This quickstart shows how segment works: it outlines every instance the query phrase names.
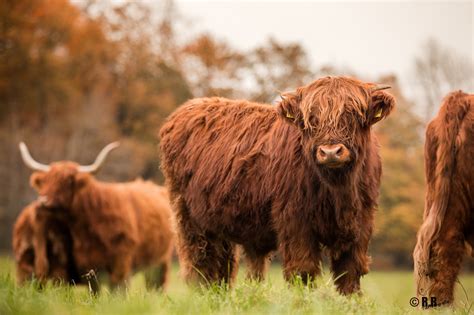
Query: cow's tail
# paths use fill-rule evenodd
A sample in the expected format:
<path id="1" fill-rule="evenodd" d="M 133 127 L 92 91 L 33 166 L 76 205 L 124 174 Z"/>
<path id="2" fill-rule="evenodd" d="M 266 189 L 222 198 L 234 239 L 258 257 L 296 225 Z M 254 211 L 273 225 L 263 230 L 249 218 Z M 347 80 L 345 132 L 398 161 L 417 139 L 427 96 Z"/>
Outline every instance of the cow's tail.
<path id="1" fill-rule="evenodd" d="M 456 143 L 462 122 L 469 109 L 469 104 L 466 100 L 465 93 L 460 91 L 449 94 L 445 99 L 442 107 L 446 107 L 446 110 L 441 109 L 442 115 L 442 128 L 436 130 L 438 140 L 434 143 L 430 142 L 429 128 L 427 132 L 425 154 L 429 152 L 436 152 L 436 156 L 425 157 L 425 159 L 434 159 L 435 169 L 433 173 L 435 178 L 427 178 L 427 183 L 432 183 L 432 189 L 429 193 L 432 197 L 432 203 L 429 209 L 425 209 L 423 224 L 420 228 L 417 237 L 417 243 L 413 255 L 418 295 L 429 295 L 430 282 L 430 254 L 433 243 L 437 239 L 443 223 L 448 206 L 451 190 L 451 179 L 453 175 L 456 164 L 457 147 Z M 437 145 L 436 151 L 428 147 L 432 145 Z"/>

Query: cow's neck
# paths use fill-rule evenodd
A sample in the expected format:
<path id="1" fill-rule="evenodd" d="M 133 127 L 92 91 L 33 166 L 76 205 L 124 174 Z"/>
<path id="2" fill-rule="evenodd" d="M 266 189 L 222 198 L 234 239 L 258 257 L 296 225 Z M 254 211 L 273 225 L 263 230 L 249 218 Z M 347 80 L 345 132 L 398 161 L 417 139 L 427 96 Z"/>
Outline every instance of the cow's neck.
<path id="1" fill-rule="evenodd" d="M 97 210 L 98 208 L 102 208 L 105 203 L 107 203 L 107 194 L 104 194 L 104 184 L 94 179 L 90 179 L 84 187 L 80 191 L 75 194 L 72 208 L 71 213 L 75 221 L 79 223 L 86 222 L 92 220 L 100 214 Z"/>
<path id="2" fill-rule="evenodd" d="M 323 180 L 319 180 L 319 185 L 318 190 L 321 192 L 318 194 L 322 194 L 333 200 L 336 208 L 345 209 L 345 208 L 358 207 L 360 204 L 360 194 L 359 190 L 360 184 L 360 179 L 356 177 L 356 175 L 351 173 L 346 180 L 341 182 L 337 184 L 331 185 L 327 183 L 326 184 Z"/>
<path id="3" fill-rule="evenodd" d="M 341 228 L 350 227 L 353 223 L 355 216 L 359 215 L 359 211 L 363 211 L 363 191 L 365 184 L 361 175 L 364 161 L 360 161 L 345 177 L 345 178 L 336 184 L 329 184 L 319 177 L 319 187 L 317 186 L 318 193 L 315 194 L 319 200 L 324 200 L 324 206 L 329 208 L 323 210 L 332 213 L 337 224 Z M 366 155 L 359 158 L 365 159 Z"/>
<path id="4" fill-rule="evenodd" d="M 337 235 L 339 239 L 343 240 L 342 244 L 337 243 L 337 247 L 344 248 L 349 248 L 352 243 L 360 236 L 355 233 L 358 231 L 357 225 L 359 221 L 357 217 L 361 215 L 362 207 L 360 192 L 357 188 L 355 181 L 336 186 L 330 186 L 323 183 L 316 187 L 317 191 L 314 195 L 316 199 L 313 201 L 314 207 L 312 211 L 316 212 L 315 219 L 318 223 L 315 222 L 319 228 L 317 232 L 322 243 L 328 246 L 333 246 L 335 235 Z M 321 224 L 322 220 L 326 224 Z"/>

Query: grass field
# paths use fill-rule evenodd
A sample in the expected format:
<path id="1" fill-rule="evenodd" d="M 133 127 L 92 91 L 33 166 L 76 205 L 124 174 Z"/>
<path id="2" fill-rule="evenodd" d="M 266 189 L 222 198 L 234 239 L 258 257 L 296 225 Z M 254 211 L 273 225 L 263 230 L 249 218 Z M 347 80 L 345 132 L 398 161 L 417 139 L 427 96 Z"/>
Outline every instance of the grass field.
<path id="1" fill-rule="evenodd" d="M 33 284 L 21 287 L 15 285 L 13 260 L 5 257 L 0 259 L 0 314 L 183 314 L 414 314 L 422 311 L 410 306 L 409 299 L 415 295 L 411 272 L 372 272 L 362 279 L 363 296 L 343 297 L 336 293 L 330 276 L 327 272 L 317 281 L 317 289 L 311 289 L 303 285 L 288 286 L 282 279 L 281 270 L 278 265 L 272 266 L 267 280 L 262 283 L 257 283 L 244 280 L 242 267 L 239 274 L 239 278 L 234 288 L 229 291 L 224 288 L 216 286 L 208 289 L 195 289 L 187 287 L 179 277 L 178 266 L 174 266 L 171 279 L 166 292 L 146 291 L 143 278 L 139 273 L 132 279 L 130 287 L 127 291 L 110 293 L 104 289 L 99 297 L 90 297 L 85 287 L 74 288 L 65 286 L 48 286 L 40 290 Z M 457 302 L 455 308 L 444 308 L 422 313 L 450 314 L 474 314 L 474 274 L 461 276 L 460 281 L 463 285 L 457 284 Z"/>

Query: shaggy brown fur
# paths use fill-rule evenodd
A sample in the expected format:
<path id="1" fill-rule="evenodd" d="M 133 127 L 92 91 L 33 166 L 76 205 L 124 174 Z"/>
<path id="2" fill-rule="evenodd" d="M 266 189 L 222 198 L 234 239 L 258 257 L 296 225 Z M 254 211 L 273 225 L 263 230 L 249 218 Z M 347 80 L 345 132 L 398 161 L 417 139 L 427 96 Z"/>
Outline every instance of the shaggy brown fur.
<path id="1" fill-rule="evenodd" d="M 43 206 L 52 209 L 60 209 L 57 214 L 67 216 L 67 226 L 72 236 L 74 262 L 80 275 L 85 274 L 92 269 L 109 273 L 111 286 L 123 285 L 133 270 L 146 269 L 147 286 L 160 287 L 165 284 L 170 266 L 173 239 L 171 211 L 166 189 L 149 182 L 138 180 L 128 183 L 106 183 L 98 181 L 90 174 L 78 172 L 78 164 L 71 162 L 52 163 L 49 172 L 35 172 L 31 178 L 32 186 L 37 190 L 43 201 Z"/>
<path id="2" fill-rule="evenodd" d="M 305 282 L 319 275 L 322 248 L 327 248 L 339 291 L 346 294 L 359 290 L 359 277 L 367 272 L 369 260 L 367 250 L 371 235 L 381 172 L 377 141 L 371 130 L 371 126 L 389 114 L 394 104 L 394 97 L 382 91 L 371 92 L 374 85 L 343 77 L 326 77 L 284 95 L 282 101 L 276 106 L 217 98 L 205 98 L 188 101 L 171 115 L 160 131 L 162 163 L 177 221 L 178 239 L 178 251 L 187 280 L 205 278 L 210 281 L 232 281 L 237 269 L 236 244 L 242 245 L 250 262 L 251 277 L 259 278 L 263 276 L 268 254 L 279 247 L 283 259 L 285 279 L 300 275 Z M 338 168 L 320 165 L 315 154 L 322 145 L 343 143 L 348 150 L 349 161 Z"/>
<path id="3" fill-rule="evenodd" d="M 17 282 L 22 283 L 39 275 L 45 278 L 39 280 L 53 279 L 55 281 L 62 281 L 68 283 L 80 283 L 80 278 L 74 265 L 72 255 L 72 238 L 63 221 L 53 217 L 36 201 L 27 206 L 20 214 L 15 223 L 13 233 L 13 250 L 16 264 L 17 276 Z M 38 253 L 46 254 L 46 256 L 37 256 Z M 35 248 L 42 248 L 36 252 Z"/>
<path id="4" fill-rule="evenodd" d="M 465 252 L 465 242 L 474 247 L 474 167 L 472 160 L 474 153 L 474 95 L 458 91 L 448 95 L 444 100 L 437 117 L 429 124 L 426 132 L 425 155 L 425 174 L 428 187 L 426 197 L 424 221 L 418 233 L 417 244 L 414 251 L 415 274 L 418 295 L 436 297 L 438 303 L 452 303 L 454 286 Z"/>

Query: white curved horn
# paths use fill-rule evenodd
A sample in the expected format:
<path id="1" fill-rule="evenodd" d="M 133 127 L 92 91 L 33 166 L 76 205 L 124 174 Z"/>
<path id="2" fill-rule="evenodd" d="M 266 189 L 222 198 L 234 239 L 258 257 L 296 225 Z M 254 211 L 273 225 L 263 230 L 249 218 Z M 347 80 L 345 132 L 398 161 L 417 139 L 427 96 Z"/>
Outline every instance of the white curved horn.
<path id="1" fill-rule="evenodd" d="M 79 166 L 79 172 L 88 173 L 94 173 L 98 171 L 104 162 L 109 153 L 114 149 L 118 147 L 120 143 L 118 142 L 113 142 L 104 147 L 97 157 L 93 164 L 85 166 Z"/>
<path id="2" fill-rule="evenodd" d="M 30 154 L 28 149 L 25 143 L 24 142 L 20 142 L 19 147 L 21 154 L 23 160 L 26 166 L 33 170 L 38 171 L 48 172 L 50 170 L 50 166 L 48 165 L 42 164 L 34 160 Z"/>

